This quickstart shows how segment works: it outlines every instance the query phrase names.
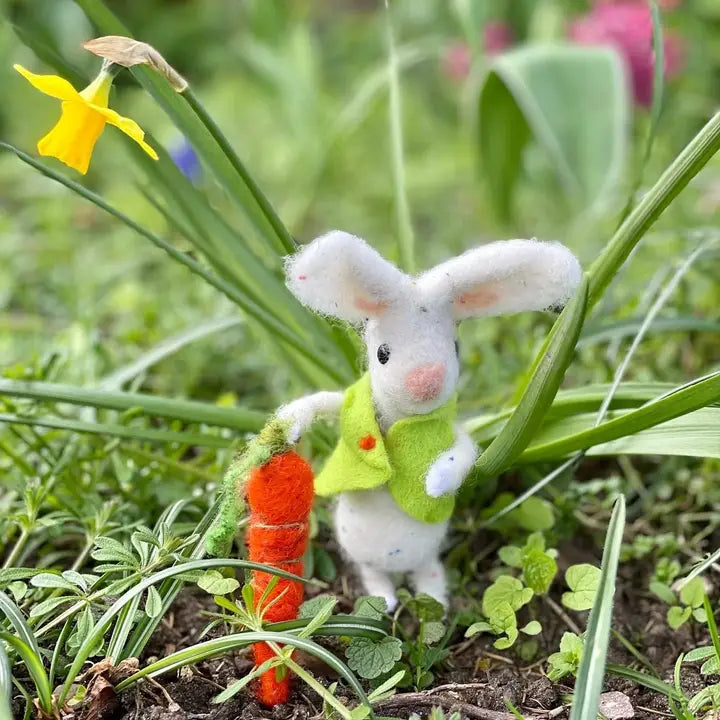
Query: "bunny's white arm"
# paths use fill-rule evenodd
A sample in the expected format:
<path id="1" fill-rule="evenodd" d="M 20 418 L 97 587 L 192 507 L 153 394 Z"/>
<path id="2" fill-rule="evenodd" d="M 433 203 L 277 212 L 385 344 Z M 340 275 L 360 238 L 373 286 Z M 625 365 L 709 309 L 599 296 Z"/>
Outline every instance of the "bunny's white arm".
<path id="1" fill-rule="evenodd" d="M 478 456 L 478 449 L 468 434 L 460 427 L 456 425 L 454 429 L 455 433 L 455 443 L 451 448 L 440 455 L 433 463 L 428 470 L 425 483 L 426 491 L 428 495 L 435 498 L 448 494 L 455 493 L 469 473 Z"/>
<path id="2" fill-rule="evenodd" d="M 280 407 L 275 415 L 278 419 L 290 422 L 290 426 L 288 434 L 288 441 L 293 444 L 297 442 L 301 436 L 312 424 L 318 417 L 334 417 L 338 415 L 343 402 L 344 394 L 340 392 L 329 392 L 325 391 L 305 396 Z"/>

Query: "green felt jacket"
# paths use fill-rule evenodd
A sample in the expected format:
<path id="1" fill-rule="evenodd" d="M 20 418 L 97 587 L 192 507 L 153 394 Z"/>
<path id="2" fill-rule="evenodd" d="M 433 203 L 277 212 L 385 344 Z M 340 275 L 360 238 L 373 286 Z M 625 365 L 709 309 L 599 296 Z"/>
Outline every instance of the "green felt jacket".
<path id="1" fill-rule="evenodd" d="M 401 419 L 391 426 L 385 436 L 380 432 L 371 395 L 370 377 L 366 374 L 346 391 L 340 416 L 341 439 L 315 481 L 315 492 L 321 496 L 328 496 L 343 492 L 374 489 L 387 484 L 389 492 L 403 511 L 421 521 L 429 523 L 443 522 L 449 518 L 454 508 L 454 495 L 431 498 L 425 491 L 425 478 L 430 465 L 454 443 L 453 421 L 456 415 L 456 397 L 433 412 Z"/>

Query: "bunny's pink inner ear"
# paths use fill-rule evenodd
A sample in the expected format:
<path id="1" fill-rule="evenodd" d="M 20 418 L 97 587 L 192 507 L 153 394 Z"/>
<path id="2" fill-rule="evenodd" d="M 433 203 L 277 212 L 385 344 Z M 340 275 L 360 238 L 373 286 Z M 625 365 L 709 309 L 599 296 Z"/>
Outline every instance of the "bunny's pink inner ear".
<path id="1" fill-rule="evenodd" d="M 499 293 L 488 286 L 482 286 L 476 289 L 467 291 L 460 294 L 456 297 L 453 304 L 456 309 L 460 311 L 476 311 L 491 306 L 499 300 Z"/>

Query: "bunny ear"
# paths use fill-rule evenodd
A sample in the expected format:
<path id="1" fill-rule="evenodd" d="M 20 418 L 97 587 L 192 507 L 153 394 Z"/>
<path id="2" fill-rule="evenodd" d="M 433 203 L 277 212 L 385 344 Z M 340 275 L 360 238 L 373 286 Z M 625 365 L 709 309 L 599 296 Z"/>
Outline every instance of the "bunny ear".
<path id="1" fill-rule="evenodd" d="M 418 279 L 418 286 L 422 294 L 436 301 L 453 303 L 453 316 L 458 320 L 475 316 L 484 316 L 532 310 L 540 310 L 564 305 L 578 286 L 582 272 L 578 260 L 567 248 L 560 244 L 518 239 L 491 243 L 471 250 L 428 271 Z"/>
<path id="2" fill-rule="evenodd" d="M 291 292 L 305 305 L 316 311 L 353 323 L 361 323 L 370 317 L 378 317 L 412 293 L 411 279 L 386 260 L 363 240 L 344 231 L 333 231 L 316 239 L 286 261 L 286 281 Z"/>

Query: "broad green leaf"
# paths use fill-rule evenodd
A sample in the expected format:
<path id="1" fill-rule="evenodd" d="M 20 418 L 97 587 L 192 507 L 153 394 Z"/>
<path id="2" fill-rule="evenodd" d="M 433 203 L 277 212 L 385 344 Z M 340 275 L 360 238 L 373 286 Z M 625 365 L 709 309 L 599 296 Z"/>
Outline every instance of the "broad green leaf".
<path id="1" fill-rule="evenodd" d="M 211 595 L 216 595 L 220 596 L 232 593 L 240 587 L 240 583 L 234 578 L 229 578 L 225 577 L 217 570 L 209 570 L 200 577 L 197 581 L 197 585 Z"/>
<path id="2" fill-rule="evenodd" d="M 524 529 L 534 533 L 538 531 L 547 530 L 553 527 L 555 520 L 554 512 L 552 504 L 545 500 L 534 495 L 521 503 L 518 508 L 511 513 L 513 520 Z"/>
<path id="3" fill-rule="evenodd" d="M 570 587 L 570 591 L 562 594 L 562 603 L 568 608 L 579 611 L 588 610 L 593 607 L 600 582 L 601 569 L 589 564 L 578 564 L 568 568 L 565 575 L 566 584 Z"/>
<path id="4" fill-rule="evenodd" d="M 627 148 L 629 101 L 621 61 L 617 53 L 609 49 L 547 44 L 525 47 L 499 55 L 494 62 L 480 94 L 479 121 L 479 140 L 482 168 L 493 203 L 501 217 L 507 220 L 511 215 L 511 200 L 520 172 L 524 148 L 531 136 L 544 151 L 566 196 L 578 210 L 601 204 L 614 192 L 624 167 Z"/>
<path id="5" fill-rule="evenodd" d="M 557 329 L 550 341 L 542 360 L 537 366 L 517 406 L 501 431 L 476 462 L 474 472 L 475 480 L 495 476 L 512 464 L 532 439 L 555 396 L 569 364 L 584 320 L 587 295 L 587 280 L 583 279 L 574 297 L 564 309 L 556 325 Z"/>
<path id="6" fill-rule="evenodd" d="M 720 674 L 720 659 L 715 655 L 707 660 L 701 667 L 700 671 L 702 675 L 715 675 Z"/>
<path id="7" fill-rule="evenodd" d="M 299 609 L 298 617 L 310 619 L 314 617 L 326 604 L 330 599 L 334 600 L 333 608 L 337 602 L 337 598 L 334 596 L 322 594 L 303 602 Z"/>
<path id="8" fill-rule="evenodd" d="M 427 622 L 438 621 L 442 620 L 445 614 L 445 609 L 436 599 L 425 593 L 419 593 L 413 597 L 407 590 L 401 588 L 397 594 L 398 599 L 403 606 L 417 619 Z"/>
<path id="9" fill-rule="evenodd" d="M 77 587 L 71 582 L 67 580 L 60 575 L 45 572 L 34 576 L 30 582 L 33 586 L 41 588 L 54 588 L 72 591 L 77 591 Z"/>
<path id="10" fill-rule="evenodd" d="M 618 564 L 625 523 L 625 499 L 621 494 L 615 504 L 606 535 L 602 564 L 596 599 L 591 610 L 585 635 L 583 656 L 578 673 L 570 720 L 588 720 L 596 718 L 605 674 L 606 657 L 611 631 L 612 613 Z"/>
<path id="11" fill-rule="evenodd" d="M 669 586 L 664 583 L 657 581 L 652 581 L 649 585 L 649 590 L 664 602 L 672 606 L 676 601 L 675 595 Z"/>
<path id="12" fill-rule="evenodd" d="M 367 679 L 372 679 L 390 671 L 402 656 L 401 641 L 397 638 L 388 636 L 377 642 L 364 638 L 353 638 L 346 652 L 349 667 L 363 677 Z"/>
<path id="13" fill-rule="evenodd" d="M 477 634 L 485 632 L 493 632 L 492 626 L 488 623 L 484 621 L 480 621 L 474 623 L 468 627 L 465 633 L 465 637 L 468 638 L 472 637 Z"/>
<path id="14" fill-rule="evenodd" d="M 355 601 L 353 614 L 360 617 L 371 617 L 379 620 L 383 618 L 387 612 L 387 602 L 385 598 L 378 596 L 362 596 Z"/>
<path id="15" fill-rule="evenodd" d="M 676 605 L 669 608 L 667 614 L 667 621 L 669 626 L 674 630 L 676 630 L 684 624 L 690 617 L 692 612 L 692 608 L 679 606 Z"/>
<path id="16" fill-rule="evenodd" d="M 531 446 L 520 457 L 520 462 L 532 462 L 565 456 L 571 452 L 587 448 L 631 435 L 697 410 L 718 401 L 720 397 L 720 370 L 679 387 L 635 410 L 616 413 L 616 416 L 597 426 L 568 433 L 560 437 L 556 436 L 557 429 L 550 429 L 550 434 L 545 436 L 545 431 L 540 432 Z"/>
<path id="17" fill-rule="evenodd" d="M 442 622 L 436 621 L 423 623 L 423 643 L 427 645 L 431 645 L 440 641 L 445 636 L 445 627 Z"/>
<path id="18" fill-rule="evenodd" d="M 684 655 L 683 662 L 696 662 L 705 660 L 715 655 L 715 650 L 713 646 L 706 646 L 693 649 Z"/>

